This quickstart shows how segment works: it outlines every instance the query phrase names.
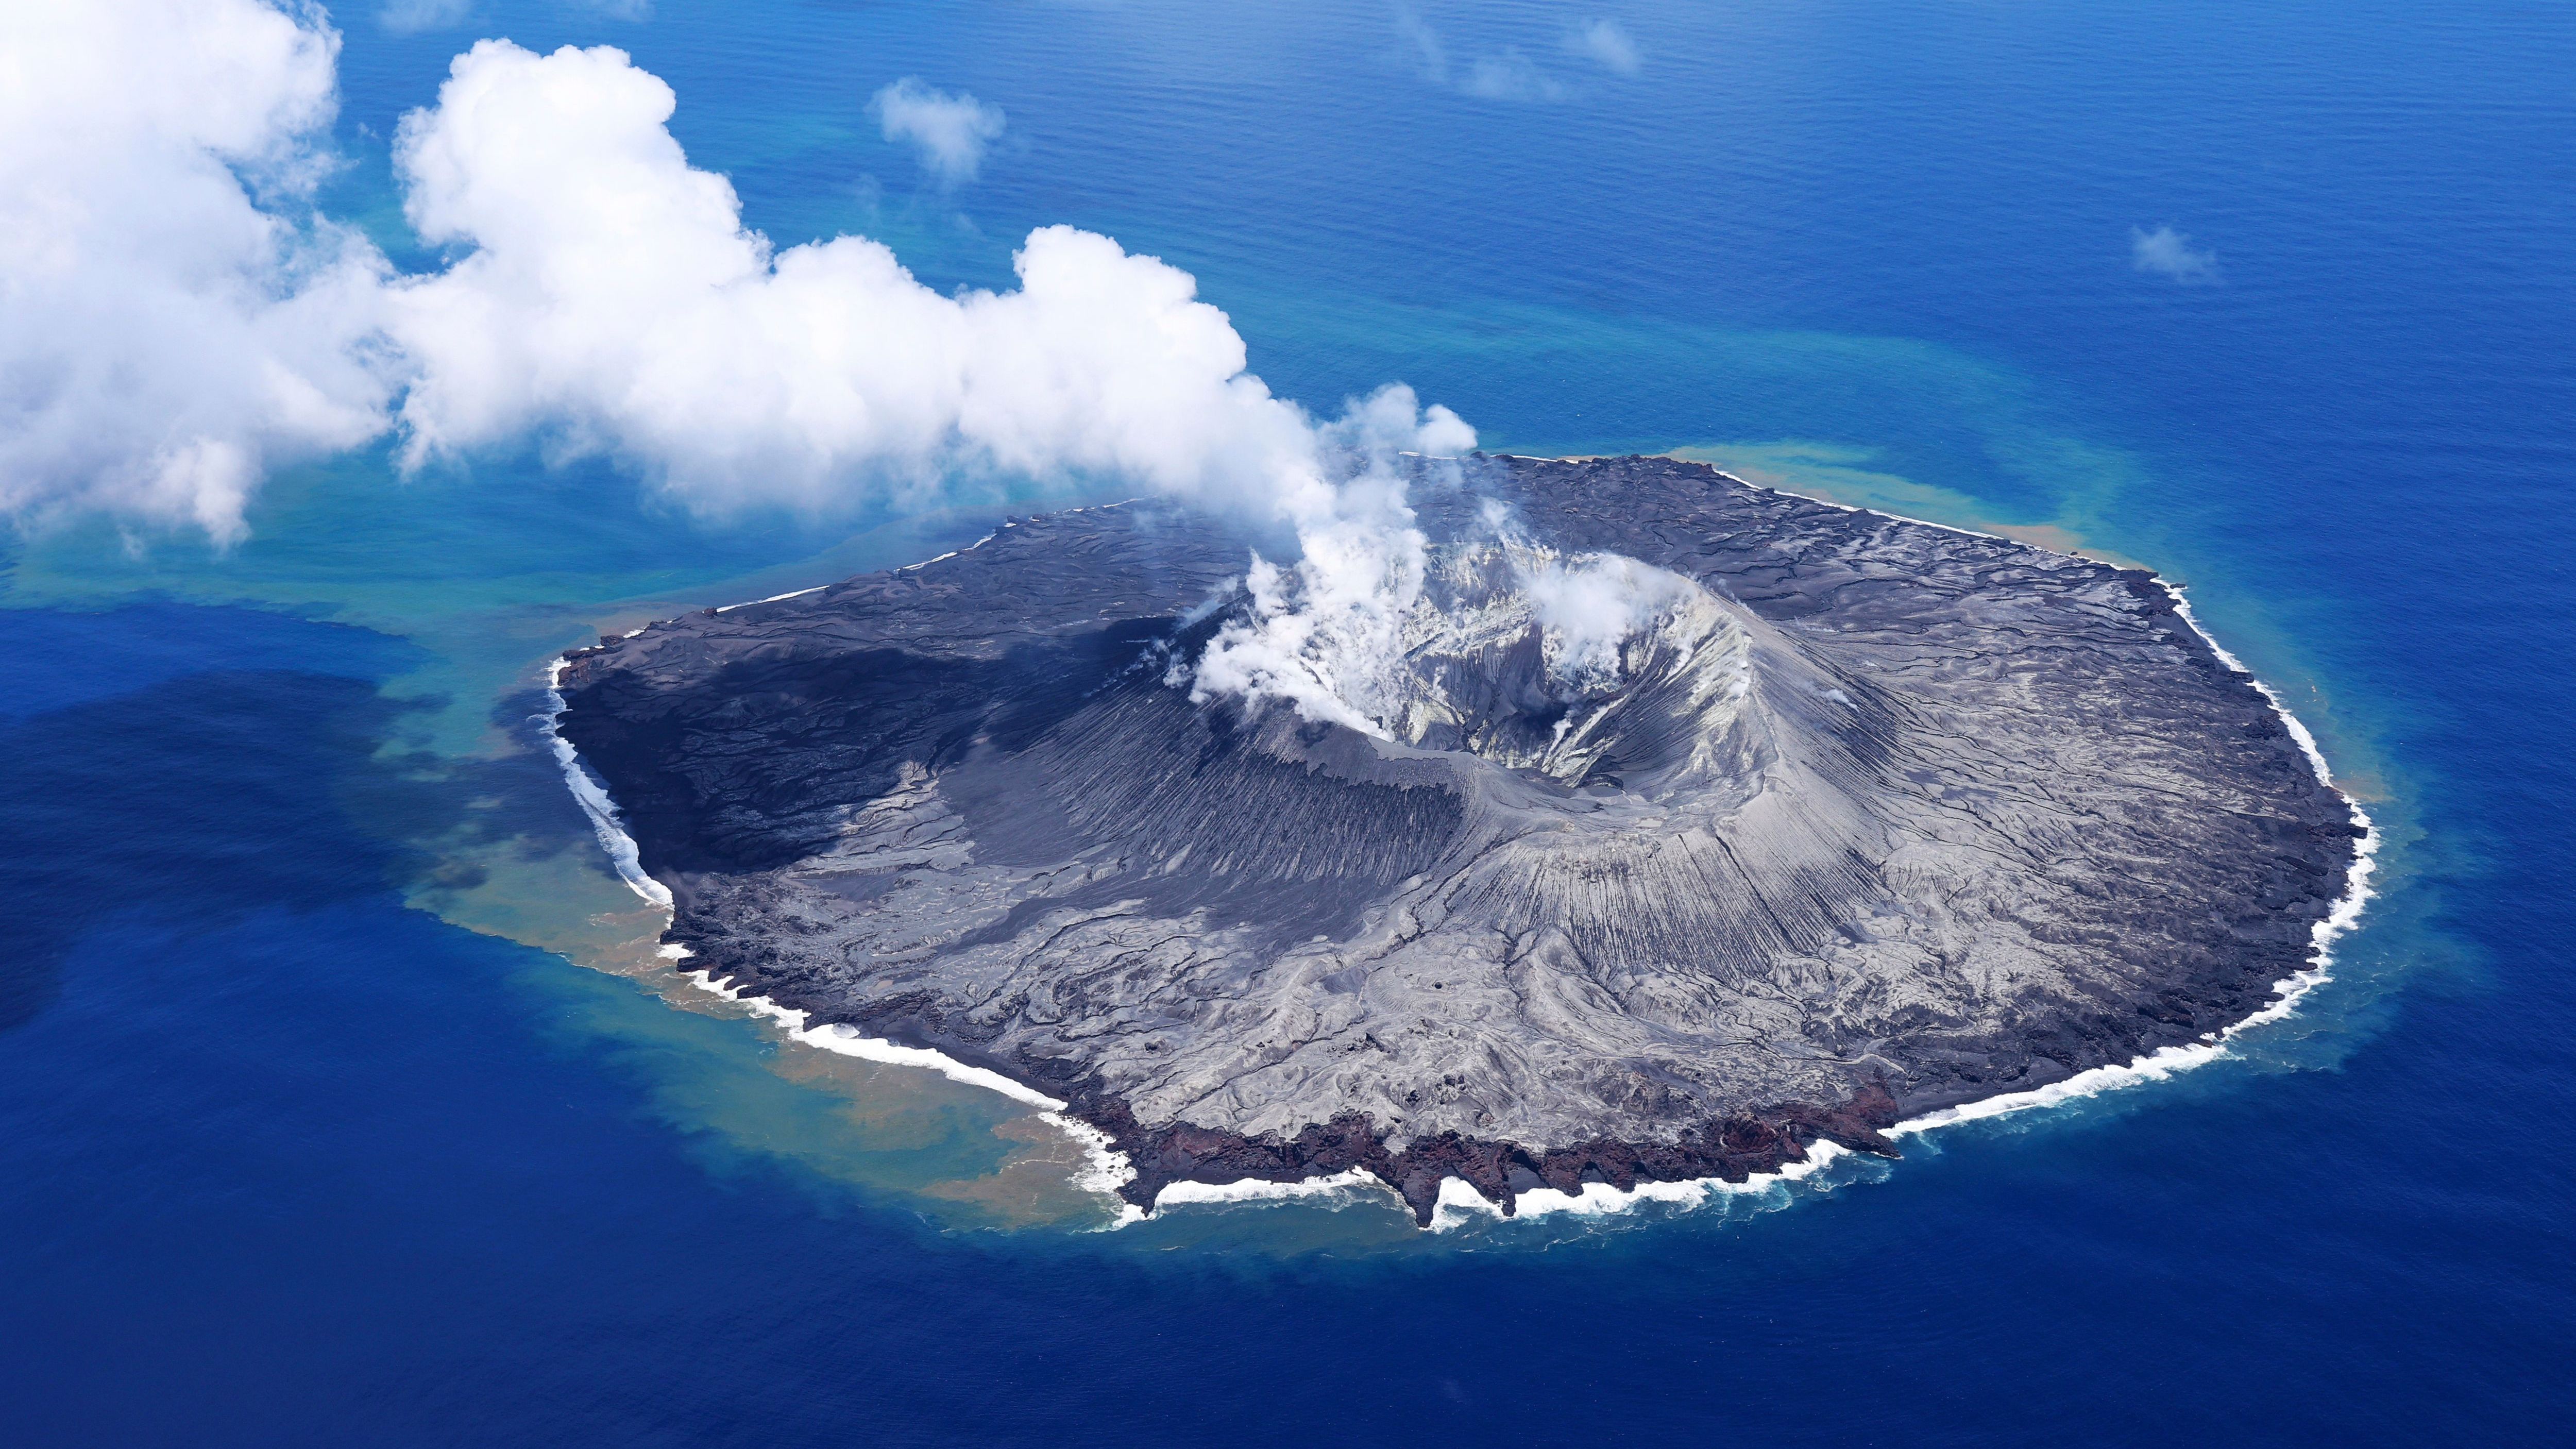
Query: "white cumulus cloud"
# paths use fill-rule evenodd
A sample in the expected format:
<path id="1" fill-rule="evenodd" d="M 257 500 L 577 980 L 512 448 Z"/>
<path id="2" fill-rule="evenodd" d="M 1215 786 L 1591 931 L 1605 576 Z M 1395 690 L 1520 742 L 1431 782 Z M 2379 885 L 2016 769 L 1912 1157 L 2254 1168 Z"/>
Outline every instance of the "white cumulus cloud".
<path id="1" fill-rule="evenodd" d="M 1481 99 L 1511 101 L 1555 101 L 1565 97 L 1566 87 L 1513 46 L 1472 56 L 1462 64 L 1454 64 L 1440 32 L 1409 8 L 1398 8 L 1395 21 L 1417 75 L 1435 85 Z"/>
<path id="2" fill-rule="evenodd" d="M 223 542 L 242 535 L 242 506 L 267 465 L 358 445 L 381 431 L 391 384 L 371 338 L 384 262 L 367 242 L 311 211 L 312 188 L 328 164 L 322 139 L 334 113 L 336 34 L 251 0 L 86 0 L 80 5 L 0 5 L 0 265 L 0 511 L 25 521 L 96 506 L 153 523 L 192 523 Z"/>
<path id="3" fill-rule="evenodd" d="M 2192 248 L 2189 236 L 2168 225 L 2161 225 L 2152 231 L 2132 227 L 2132 259 L 2135 270 L 2164 276 L 2183 284 L 2209 284 L 2218 281 L 2217 257 L 2215 251 Z"/>
<path id="4" fill-rule="evenodd" d="M 1443 85 L 1448 83 L 1449 65 L 1446 45 L 1438 31 L 1410 9 L 1399 7 L 1395 17 L 1398 34 L 1410 48 L 1413 61 L 1418 71 L 1424 78 Z"/>
<path id="5" fill-rule="evenodd" d="M 942 92 L 913 77 L 904 77 L 878 90 L 870 101 L 870 111 L 878 120 L 885 140 L 912 145 L 923 168 L 942 187 L 953 187 L 975 179 L 987 149 L 1005 130 L 1006 118 L 1000 108 L 984 104 L 970 94 Z"/>
<path id="6" fill-rule="evenodd" d="M 1515 48 L 1507 47 L 1498 52 L 1477 57 L 1468 67 L 1457 88 L 1463 93 L 1483 99 L 1530 101 L 1561 99 L 1565 93 L 1563 85 L 1548 75 Z"/>
<path id="7" fill-rule="evenodd" d="M 397 34 L 415 34 L 463 25 L 472 16 L 473 0 L 387 0 L 377 12 L 378 23 L 387 30 Z"/>
<path id="8" fill-rule="evenodd" d="M 1597 18 L 1582 23 L 1567 35 L 1566 46 L 1567 52 L 1586 59 L 1618 75 L 1635 75 L 1641 67 L 1641 55 L 1633 40 L 1616 20 Z"/>
<path id="9" fill-rule="evenodd" d="M 388 327 L 413 373 L 400 415 L 411 462 L 545 435 L 558 452 L 609 452 L 699 504 L 824 504 L 859 493 L 931 488 L 951 470 L 1119 476 L 1174 495 L 1263 498 L 1290 523 L 1328 517 L 1340 495 L 1327 471 L 1335 443 L 1247 370 L 1244 342 L 1186 273 L 1095 234 L 1058 226 L 1033 231 L 1016 257 L 1017 290 L 944 294 L 920 284 L 881 243 L 851 236 L 779 250 L 745 226 L 725 178 L 693 167 L 665 126 L 677 101 L 669 87 L 610 48 L 537 54 L 489 40 L 457 59 L 434 107 L 406 117 L 395 147 L 412 224 L 425 240 L 470 250 L 446 272 L 395 287 Z"/>
<path id="10" fill-rule="evenodd" d="M 103 0 L 90 6 L 9 10 L 0 30 L 0 126 L 19 143 L 0 152 L 0 512 L 24 525 L 83 509 L 239 539 L 247 501 L 270 463 L 357 447 L 394 430 L 406 466 L 541 443 L 551 458 L 604 454 L 701 510 L 928 499 L 964 474 L 1118 483 L 1238 509 L 1292 526 L 1313 545 L 1288 578 L 1322 603 L 1368 593 L 1417 547 L 1388 451 L 1461 452 L 1474 437 L 1453 415 L 1391 387 L 1320 423 L 1247 370 L 1245 342 L 1184 271 L 1074 228 L 1041 227 L 1018 250 L 1014 289 L 945 293 L 920 285 L 881 243 L 853 235 L 780 250 L 746 225 L 727 179 L 693 166 L 666 127 L 678 100 L 668 86 L 610 47 L 539 54 L 490 40 L 457 57 L 433 104 L 403 119 L 394 150 L 408 218 L 419 237 L 456 255 L 444 270 L 399 276 L 366 241 L 312 210 L 333 108 L 336 37 L 314 13 L 245 0 Z"/>

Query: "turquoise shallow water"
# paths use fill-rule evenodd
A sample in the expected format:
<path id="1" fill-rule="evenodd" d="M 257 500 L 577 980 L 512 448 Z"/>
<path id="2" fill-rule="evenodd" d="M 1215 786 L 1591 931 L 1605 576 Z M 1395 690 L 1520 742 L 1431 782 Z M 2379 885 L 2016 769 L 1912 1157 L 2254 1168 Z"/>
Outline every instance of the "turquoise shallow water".
<path id="1" fill-rule="evenodd" d="M 14 787 L 0 808 L 0 862 L 22 918 L 0 980 L 0 1328 L 18 1349 L 1 1400 L 32 1442 L 1366 1441 L 1462 1431 L 1517 1442 L 1731 1433 L 1787 1442 L 2552 1441 L 2566 1432 L 2575 1195 L 2561 1139 L 2576 1001 L 2567 984 L 2569 484 L 2576 453 L 2576 21 L 2534 5 L 1770 4 L 1619 11 L 1641 54 L 1632 76 L 1569 55 L 1560 6 L 1419 7 L 1450 61 L 1435 78 L 1389 8 L 1357 3 L 1215 13 L 1181 5 L 660 4 L 647 17 L 484 3 L 459 27 L 404 35 L 344 13 L 342 173 L 327 197 L 408 263 L 384 140 L 473 37 L 623 45 L 681 95 L 673 131 L 781 244 L 854 229 L 884 238 L 934 285 L 999 285 L 1030 226 L 1071 221 L 1192 270 L 1276 390 L 1316 405 L 1401 377 L 1513 452 L 1707 447 L 1739 469 L 1923 516 L 2054 528 L 2186 579 L 2203 619 L 2291 701 L 2389 832 L 2386 890 L 2325 991 L 2230 1062 L 2080 1106 L 1941 1133 L 1907 1155 L 1723 1209 L 1418 1237 L 1377 1207 L 1209 1209 L 1093 1236 L 1021 1116 L 964 1088 L 800 1061 L 747 1021 L 675 1010 L 616 969 L 641 931 L 525 729 L 539 661 L 595 629 L 933 554 L 1052 494 L 1033 486 L 929 516 L 693 518 L 609 467 L 491 456 L 405 480 L 371 454 L 273 478 L 234 553 L 88 526 L 12 542 L 0 647 Z M 866 95 L 905 73 L 977 93 L 1011 118 L 978 183 L 943 196 L 869 125 Z M 2190 286 L 2131 266 L 2132 230 L 2171 224 L 2217 255 L 2215 279 Z M 1515 102 L 1463 93 L 1472 61 L 1516 55 L 1558 93 Z"/>

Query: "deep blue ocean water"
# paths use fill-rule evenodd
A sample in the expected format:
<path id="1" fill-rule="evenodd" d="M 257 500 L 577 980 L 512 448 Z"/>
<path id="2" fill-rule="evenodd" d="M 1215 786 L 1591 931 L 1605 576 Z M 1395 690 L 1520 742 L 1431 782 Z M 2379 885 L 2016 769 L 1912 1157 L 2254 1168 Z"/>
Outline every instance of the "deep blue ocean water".
<path id="1" fill-rule="evenodd" d="M 14 918 L 0 966 L 0 1439 L 11 1443 L 1676 1443 L 2547 1443 L 2576 1436 L 2576 1027 L 2569 665 L 2576 594 L 2576 13 L 2553 3 L 1763 0 L 1717 6 L 1419 5 L 1449 61 L 1435 76 L 1391 7 L 658 1 L 649 14 L 484 2 L 459 26 L 408 35 L 344 11 L 342 172 L 329 199 L 408 262 L 385 139 L 471 39 L 620 44 L 679 91 L 675 133 L 780 243 L 864 230 L 939 285 L 998 285 L 1029 226 L 1071 221 L 1192 270 L 1277 390 L 1316 405 L 1401 377 L 1513 452 L 1693 447 L 1791 484 L 1946 519 L 2054 527 L 2187 580 L 2203 619 L 2296 707 L 2388 832 L 2383 896 L 2301 1015 L 2185 1077 L 1916 1140 L 1907 1157 L 1726 1209 L 1416 1237 L 1379 1208 L 1235 1207 L 1101 1235 L 962 1205 L 939 1184 L 990 1180 L 1009 1155 L 989 1102 L 888 1076 L 825 1080 L 742 1020 L 693 1014 L 527 940 L 599 958 L 621 902 L 525 725 L 538 664 L 596 627 L 904 561 L 980 532 L 990 516 L 690 519 L 610 470 L 499 456 L 402 483 L 373 455 L 274 478 L 235 553 L 81 527 L 9 543 L 0 636 L 0 878 Z M 1003 106 L 1010 129 L 976 185 L 941 195 L 868 122 L 867 94 L 908 73 Z M 2132 266 L 2133 231 L 2171 225 L 2215 260 L 2189 283 Z M 1621 19 L 1642 59 L 1624 76 L 1568 53 L 1573 23 Z M 1539 95 L 1468 95 L 1472 62 L 1517 54 Z"/>

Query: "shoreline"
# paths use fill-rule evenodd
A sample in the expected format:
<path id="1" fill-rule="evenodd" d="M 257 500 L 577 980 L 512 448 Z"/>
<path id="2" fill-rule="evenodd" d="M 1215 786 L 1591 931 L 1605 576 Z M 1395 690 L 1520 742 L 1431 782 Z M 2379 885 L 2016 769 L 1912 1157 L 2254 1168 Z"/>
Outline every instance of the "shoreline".
<path id="1" fill-rule="evenodd" d="M 2369 900 L 2381 833 L 2359 802 L 2333 782 L 2331 770 L 2313 734 L 2271 688 L 2214 638 L 2191 611 L 2182 588 L 2147 570 L 2185 624 L 2219 663 L 2253 684 L 2296 743 L 2320 782 L 2342 800 L 2359 834 L 2343 892 L 2314 927 L 2305 965 L 2270 985 L 2276 998 L 2246 1017 L 2191 1043 L 2168 1046 L 2124 1063 L 2105 1064 L 2038 1088 L 1943 1107 L 1882 1129 L 1891 1139 L 2087 1099 L 2102 1093 L 2157 1081 L 2229 1056 L 2229 1043 L 2242 1033 L 2291 1017 L 2307 994 L 2333 979 L 2333 945 L 2357 926 Z M 779 1023 L 794 1043 L 876 1062 L 919 1067 L 1038 1108 L 1040 1118 L 1076 1139 L 1089 1161 L 1073 1185 L 1111 1199 L 1119 1210 L 1107 1231 L 1156 1217 L 1167 1207 L 1366 1194 L 1399 1199 L 1393 1186 L 1362 1169 L 1286 1182 L 1249 1178 L 1222 1184 L 1174 1182 L 1159 1190 L 1149 1208 L 1120 1199 L 1115 1189 L 1137 1176 L 1135 1167 L 1105 1131 L 1067 1115 L 1069 1105 L 988 1068 L 976 1067 L 931 1049 L 863 1036 L 847 1024 L 806 1027 L 808 1013 L 751 995 L 702 971 L 680 973 L 689 983 Z M 1447 1232 L 1479 1216 L 1607 1215 L 1657 1200 L 1703 1207 L 1713 1194 L 1756 1194 L 1818 1173 L 1849 1150 L 1821 1138 L 1772 1173 L 1754 1173 L 1741 1183 L 1716 1177 L 1640 1182 L 1629 1191 L 1590 1181 L 1575 1195 L 1544 1187 L 1514 1194 L 1509 1214 L 1461 1178 L 1445 1177 L 1428 1231 Z M 567 707 L 559 685 L 568 657 L 559 654 L 546 667 L 549 712 L 539 719 L 569 786 L 622 881 L 643 900 L 669 911 L 669 889 L 641 870 L 639 846 L 623 828 L 617 808 L 555 726 Z M 1701 463 L 1737 486 L 1958 534 L 2045 549 L 2042 544 L 1767 487 Z M 828 584 L 718 608 L 718 612 L 820 592 Z M 677 969 L 688 948 L 665 944 L 659 953 Z M 940 558 L 973 549 L 997 535 L 988 535 Z"/>
<path id="2" fill-rule="evenodd" d="M 1076 1189 L 1114 1198 L 1116 1188 L 1135 1175 L 1132 1166 L 1114 1149 L 1107 1134 L 1067 1113 L 1069 1104 L 1034 1090 L 998 1072 L 965 1064 L 934 1050 L 867 1037 L 843 1023 L 807 1027 L 808 1012 L 782 1007 L 766 996 L 746 996 L 727 979 L 717 982 L 708 970 L 681 971 L 682 978 L 697 988 L 747 1008 L 754 1017 L 776 1021 L 792 1042 L 874 1063 L 924 1069 L 1038 1109 L 1038 1119 L 1064 1132 L 1086 1151 L 1087 1166 L 1072 1179 Z M 675 963 L 688 958 L 687 946 L 665 945 L 659 954 Z M 1122 1227 L 1128 1213 L 1145 1215 L 1122 1200 Z"/>

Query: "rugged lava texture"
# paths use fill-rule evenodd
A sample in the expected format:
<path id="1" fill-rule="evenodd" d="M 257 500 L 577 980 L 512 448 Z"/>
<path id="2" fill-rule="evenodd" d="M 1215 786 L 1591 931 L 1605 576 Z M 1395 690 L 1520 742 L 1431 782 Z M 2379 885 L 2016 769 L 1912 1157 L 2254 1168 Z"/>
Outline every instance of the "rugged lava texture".
<path id="1" fill-rule="evenodd" d="M 827 1021 L 947 1052 L 1062 1096 L 1132 1157 L 1140 1204 L 1169 1182 L 1376 1171 L 1427 1218 L 1445 1175 L 1509 1204 L 1514 1190 L 1763 1172 L 1822 1138 L 1878 1152 L 1900 1115 L 2034 1086 L 2211 1033 L 2254 1012 L 2307 961 L 2312 929 L 2342 890 L 2358 832 L 2249 679 L 2220 663 L 2149 574 L 1760 490 L 1694 464 L 1635 458 L 1573 462 L 1483 459 L 1468 486 L 1518 508 L 1514 548 L 1496 541 L 1468 493 L 1418 488 L 1438 605 L 1408 637 L 1411 700 L 1383 738 L 1221 700 L 1194 704 L 1174 673 L 1228 616 L 1204 608 L 1247 563 L 1244 543 L 1211 521 L 1132 505 L 1015 523 L 973 550 L 790 599 L 685 617 L 572 656 L 560 728 L 622 807 L 646 869 L 671 888 L 689 964 Z M 1691 580 L 1589 680 L 1568 682 L 1512 580 L 1544 550 L 1622 554 Z"/>

